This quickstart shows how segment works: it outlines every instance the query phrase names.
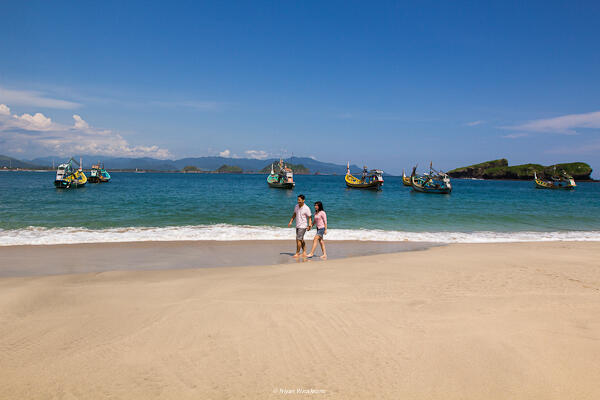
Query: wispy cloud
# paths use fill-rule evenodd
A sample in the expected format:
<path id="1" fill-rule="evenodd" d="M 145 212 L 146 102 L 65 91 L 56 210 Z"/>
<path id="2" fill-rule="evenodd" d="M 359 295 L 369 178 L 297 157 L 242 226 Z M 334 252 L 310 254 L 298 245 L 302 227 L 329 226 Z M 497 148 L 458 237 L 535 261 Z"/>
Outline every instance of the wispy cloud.
<path id="1" fill-rule="evenodd" d="M 194 109 L 200 111 L 218 111 L 224 108 L 227 103 L 220 102 L 214 101 L 153 101 L 149 104 L 156 106 L 168 108 L 189 108 Z"/>
<path id="2" fill-rule="evenodd" d="M 580 114 L 572 114 L 546 119 L 539 119 L 530 121 L 523 124 L 512 126 L 506 126 L 501 128 L 512 130 L 545 133 L 552 133 L 570 135 L 578 134 L 577 129 L 600 129 L 600 111 L 593 112 Z"/>
<path id="3" fill-rule="evenodd" d="M 596 140 L 591 142 L 576 146 L 566 146 L 553 148 L 546 151 L 547 154 L 565 154 L 570 155 L 595 153 L 600 152 L 600 140 Z"/>
<path id="4" fill-rule="evenodd" d="M 0 87 L 0 102 L 6 104 L 34 107 L 61 109 L 75 109 L 81 106 L 81 104 L 74 102 L 50 97 L 45 93 L 37 91 L 16 90 L 12 90 Z"/>
<path id="5" fill-rule="evenodd" d="M 10 108 L 4 104 L 0 104 L 0 145 L 9 152 L 24 152 L 41 154 L 51 152 L 55 154 L 64 155 L 76 153 L 99 154 L 112 156 L 169 158 L 171 155 L 167 149 L 162 149 L 155 145 L 132 145 L 118 133 L 108 130 L 91 127 L 80 115 L 73 114 L 73 125 L 67 125 L 54 122 L 51 118 L 41 113 L 16 115 L 11 113 Z"/>
<path id="6" fill-rule="evenodd" d="M 529 136 L 529 133 L 515 133 L 513 134 L 509 134 L 502 136 L 503 138 L 514 139 L 518 138 L 525 137 Z"/>
<path id="7" fill-rule="evenodd" d="M 248 158 L 263 160 L 269 157 L 269 153 L 263 150 L 249 150 L 245 151 L 245 153 Z"/>
<path id="8" fill-rule="evenodd" d="M 465 126 L 469 126 L 471 127 L 483 124 L 484 122 L 485 121 L 478 120 L 477 121 L 473 121 L 464 123 Z"/>

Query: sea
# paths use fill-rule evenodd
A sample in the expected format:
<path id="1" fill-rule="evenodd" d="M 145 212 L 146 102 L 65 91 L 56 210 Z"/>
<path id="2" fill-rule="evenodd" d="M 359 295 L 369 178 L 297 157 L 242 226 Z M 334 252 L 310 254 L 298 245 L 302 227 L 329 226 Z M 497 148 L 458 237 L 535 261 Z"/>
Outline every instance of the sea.
<path id="1" fill-rule="evenodd" d="M 417 193 L 402 185 L 401 177 L 386 177 L 383 190 L 376 192 L 345 188 L 344 176 L 295 175 L 296 185 L 294 191 L 269 188 L 266 182 L 266 175 L 234 174 L 135 173 L 111 172 L 112 182 L 104 184 L 90 184 L 78 189 L 54 189 L 54 172 L 4 172 L 0 173 L 0 246 L 111 242 L 201 240 L 294 240 L 294 229 L 286 228 L 299 194 L 304 194 L 311 209 L 315 201 L 323 202 L 329 225 L 327 240 L 399 241 L 415 241 L 439 243 L 468 243 L 536 241 L 600 241 L 600 183 L 580 182 L 574 191 L 555 191 L 535 189 L 532 181 L 482 181 L 453 179 L 453 194 L 443 195 Z"/>

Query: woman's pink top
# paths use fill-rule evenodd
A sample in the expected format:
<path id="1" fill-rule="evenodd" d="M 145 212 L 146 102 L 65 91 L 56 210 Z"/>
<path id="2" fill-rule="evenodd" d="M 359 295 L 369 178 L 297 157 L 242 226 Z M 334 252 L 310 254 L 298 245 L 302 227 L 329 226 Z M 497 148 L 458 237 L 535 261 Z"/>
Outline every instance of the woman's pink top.
<path id="1" fill-rule="evenodd" d="M 327 223 L 327 217 L 325 212 L 323 211 L 319 211 L 319 212 L 315 214 L 314 218 L 315 224 L 316 225 L 318 229 L 320 229 L 324 228 Z"/>

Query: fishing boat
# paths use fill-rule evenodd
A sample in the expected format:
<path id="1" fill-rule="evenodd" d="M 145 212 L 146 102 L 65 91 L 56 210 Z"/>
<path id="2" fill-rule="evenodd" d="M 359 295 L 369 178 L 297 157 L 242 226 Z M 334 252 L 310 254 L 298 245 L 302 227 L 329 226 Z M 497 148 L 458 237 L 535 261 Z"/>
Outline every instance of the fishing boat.
<path id="1" fill-rule="evenodd" d="M 67 163 L 61 164 L 58 166 L 55 179 L 54 184 L 56 188 L 76 188 L 84 186 L 87 181 L 87 176 L 83 173 L 81 165 L 81 159 L 78 164 L 72 157 Z"/>
<path id="2" fill-rule="evenodd" d="M 274 168 L 274 164 L 271 165 L 271 169 L 270 173 L 267 178 L 267 182 L 269 186 L 273 188 L 288 189 L 294 189 L 295 183 L 293 177 L 293 172 L 291 168 L 287 167 L 281 158 L 278 164 L 278 170 L 276 173 Z"/>
<path id="3" fill-rule="evenodd" d="M 539 189 L 553 189 L 572 190 L 577 186 L 572 176 L 568 175 L 564 170 L 559 174 L 554 174 L 551 178 L 551 180 L 545 180 L 538 178 L 537 174 L 534 170 L 534 177 L 535 187 Z"/>
<path id="4" fill-rule="evenodd" d="M 377 169 L 368 170 L 366 166 L 363 167 L 362 174 L 360 178 L 355 177 L 350 173 L 349 162 L 348 163 L 345 178 L 346 185 L 351 188 L 367 189 L 374 190 L 380 190 L 384 183 L 383 177 L 382 177 L 384 171 Z"/>
<path id="5" fill-rule="evenodd" d="M 403 168 L 402 175 L 402 182 L 404 186 L 411 186 L 411 180 L 409 176 L 407 177 L 405 174 L 405 172 Z"/>
<path id="6" fill-rule="evenodd" d="M 88 182 L 93 183 L 104 183 L 109 182 L 111 178 L 110 174 L 106 170 L 103 163 L 99 163 L 92 166 L 90 172 L 90 177 L 88 178 Z"/>
<path id="7" fill-rule="evenodd" d="M 452 190 L 452 186 L 448 175 L 442 171 L 433 170 L 432 163 L 430 163 L 430 172 L 418 177 L 416 173 L 417 166 L 413 167 L 410 179 L 411 179 L 411 185 L 414 191 L 417 192 L 439 194 L 450 194 Z"/>

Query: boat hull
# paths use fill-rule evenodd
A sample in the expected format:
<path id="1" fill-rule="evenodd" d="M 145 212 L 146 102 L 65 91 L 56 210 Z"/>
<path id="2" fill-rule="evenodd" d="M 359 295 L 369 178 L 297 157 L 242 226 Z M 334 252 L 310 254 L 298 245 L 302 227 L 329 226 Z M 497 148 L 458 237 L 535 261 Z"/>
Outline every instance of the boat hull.
<path id="1" fill-rule="evenodd" d="M 576 185 L 566 184 L 568 185 L 555 185 L 551 183 L 542 181 L 536 178 L 535 183 L 535 187 L 538 189 L 560 190 L 571 190 L 575 189 Z"/>
<path id="2" fill-rule="evenodd" d="M 413 190 L 416 192 L 424 193 L 439 194 L 450 194 L 452 189 L 450 188 L 425 188 L 418 186 L 413 186 Z"/>
<path id="3" fill-rule="evenodd" d="M 88 182 L 91 183 L 108 183 L 110 180 L 110 178 L 103 178 L 95 176 L 92 176 L 88 178 Z"/>
<path id="4" fill-rule="evenodd" d="M 269 187 L 273 188 L 282 189 L 293 189 L 295 185 L 295 183 L 268 183 Z"/>
<path id="5" fill-rule="evenodd" d="M 346 181 L 346 183 L 347 187 L 352 188 L 358 189 L 373 190 L 381 190 L 382 185 L 383 187 L 383 182 L 363 183 L 364 184 L 358 183 L 350 183 Z"/>
<path id="6" fill-rule="evenodd" d="M 59 189 L 77 188 L 85 186 L 86 182 L 82 182 L 77 180 L 72 181 L 62 180 L 55 180 L 54 183 L 55 187 Z"/>

